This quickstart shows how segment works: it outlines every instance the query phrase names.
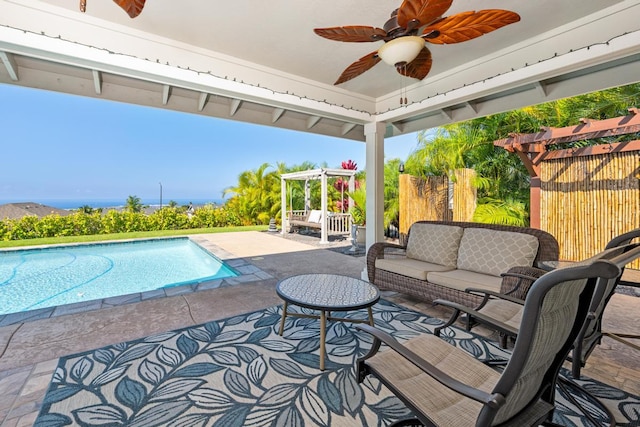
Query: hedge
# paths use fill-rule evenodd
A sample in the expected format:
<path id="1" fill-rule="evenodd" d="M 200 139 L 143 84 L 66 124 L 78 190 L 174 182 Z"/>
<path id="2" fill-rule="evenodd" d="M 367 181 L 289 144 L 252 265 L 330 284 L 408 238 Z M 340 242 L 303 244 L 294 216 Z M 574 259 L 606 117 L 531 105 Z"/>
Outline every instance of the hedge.
<path id="1" fill-rule="evenodd" d="M 182 208 L 166 207 L 149 214 L 110 210 L 103 214 L 99 212 L 85 213 L 81 211 L 77 211 L 67 216 L 52 214 L 40 218 L 36 216 L 26 216 L 20 219 L 8 219 L 0 220 L 0 240 L 18 240 L 38 238 L 103 234 L 143 231 L 174 230 L 200 228 L 235 226 L 242 225 L 240 218 L 232 212 L 223 207 L 215 207 L 211 205 L 206 205 L 195 210 L 194 214 L 190 218 Z"/>

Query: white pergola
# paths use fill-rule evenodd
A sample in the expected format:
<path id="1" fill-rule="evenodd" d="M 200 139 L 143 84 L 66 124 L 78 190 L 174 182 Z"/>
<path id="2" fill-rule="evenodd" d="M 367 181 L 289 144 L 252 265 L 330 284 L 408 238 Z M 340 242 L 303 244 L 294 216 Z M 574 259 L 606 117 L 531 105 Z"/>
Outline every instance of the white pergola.
<path id="1" fill-rule="evenodd" d="M 391 11 L 401 5 L 401 0 L 374 2 L 367 0 L 327 0 L 311 2 L 293 0 L 255 1 L 147 0 L 142 14 L 133 20 L 112 1 L 87 0 L 87 13 L 80 13 L 77 0 L 0 0 L 0 83 L 10 84 L 319 134 L 364 142 L 366 153 L 367 193 L 367 246 L 383 238 L 383 177 L 385 144 L 392 144 L 394 136 L 584 93 L 640 81 L 640 0 L 509 0 L 454 0 L 446 15 L 477 9 L 507 9 L 520 14 L 521 21 L 467 42 L 449 45 L 429 45 L 434 63 L 428 76 L 420 81 L 400 76 L 393 67 L 381 62 L 362 75 L 335 87 L 333 82 L 350 63 L 379 48 L 382 42 L 364 43 L 341 43 L 316 36 L 313 28 L 352 25 L 383 26 Z M 399 104 L 400 96 L 408 98 L 408 104 Z"/>
<path id="2" fill-rule="evenodd" d="M 321 180 L 321 210 L 322 214 L 321 219 L 321 243 L 328 243 L 328 237 L 327 225 L 328 211 L 327 207 L 328 201 L 327 192 L 328 194 L 328 178 L 347 177 L 349 193 L 355 190 L 355 179 L 356 171 L 348 169 L 336 169 L 320 168 L 316 169 L 289 173 L 281 175 L 281 190 L 282 234 L 286 233 L 289 227 L 286 225 L 288 208 L 292 208 L 292 206 L 288 206 L 286 194 L 287 186 L 287 181 L 305 181 L 305 211 L 311 210 L 310 201 L 310 190 L 309 181 L 314 180 Z M 349 196 L 349 207 L 354 202 Z"/>

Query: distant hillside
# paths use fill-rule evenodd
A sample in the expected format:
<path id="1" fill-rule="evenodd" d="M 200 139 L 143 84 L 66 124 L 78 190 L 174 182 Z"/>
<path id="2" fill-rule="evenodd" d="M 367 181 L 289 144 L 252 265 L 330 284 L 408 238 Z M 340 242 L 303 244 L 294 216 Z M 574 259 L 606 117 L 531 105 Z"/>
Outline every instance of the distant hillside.
<path id="1" fill-rule="evenodd" d="M 52 214 L 57 214 L 61 216 L 66 216 L 72 213 L 70 211 L 49 206 L 33 202 L 22 202 L 18 203 L 11 203 L 0 205 L 0 219 L 19 219 L 29 215 L 33 216 L 42 217 Z"/>

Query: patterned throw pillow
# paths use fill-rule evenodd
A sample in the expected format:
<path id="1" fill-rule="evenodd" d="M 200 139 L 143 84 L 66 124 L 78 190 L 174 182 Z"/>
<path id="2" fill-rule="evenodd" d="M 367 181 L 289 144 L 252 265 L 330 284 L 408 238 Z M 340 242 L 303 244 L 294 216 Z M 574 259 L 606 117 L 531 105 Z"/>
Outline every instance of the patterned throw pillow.
<path id="1" fill-rule="evenodd" d="M 464 232 L 460 245 L 457 268 L 497 276 L 514 266 L 532 266 L 538 250 L 539 242 L 535 236 L 529 234 L 477 228 L 466 228 Z"/>
<path id="2" fill-rule="evenodd" d="M 463 230 L 461 227 L 435 224 L 417 224 L 412 225 L 409 235 L 409 239 L 407 245 L 407 257 L 436 264 L 453 267 L 455 268 L 457 261 L 459 244 L 463 234 Z"/>

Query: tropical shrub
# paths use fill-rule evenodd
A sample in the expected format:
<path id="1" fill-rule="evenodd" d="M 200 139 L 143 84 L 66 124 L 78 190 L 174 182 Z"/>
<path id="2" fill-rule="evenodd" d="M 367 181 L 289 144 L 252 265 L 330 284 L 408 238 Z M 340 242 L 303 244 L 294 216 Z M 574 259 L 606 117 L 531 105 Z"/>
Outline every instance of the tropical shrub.
<path id="1" fill-rule="evenodd" d="M 182 208 L 174 207 L 165 207 L 156 211 L 147 218 L 148 231 L 165 230 L 175 230 L 192 228 L 188 217 Z"/>
<path id="2" fill-rule="evenodd" d="M 67 217 L 70 223 L 73 233 L 68 235 L 92 235 L 104 233 L 101 210 L 94 210 L 87 214 L 81 212 L 77 212 Z"/>
<path id="3" fill-rule="evenodd" d="M 353 206 L 350 207 L 349 211 L 352 217 L 354 223 L 358 225 L 366 225 L 366 183 L 361 181 L 359 188 L 353 191 L 348 193 L 349 197 L 353 200 Z"/>

